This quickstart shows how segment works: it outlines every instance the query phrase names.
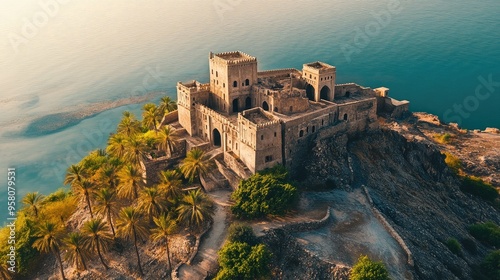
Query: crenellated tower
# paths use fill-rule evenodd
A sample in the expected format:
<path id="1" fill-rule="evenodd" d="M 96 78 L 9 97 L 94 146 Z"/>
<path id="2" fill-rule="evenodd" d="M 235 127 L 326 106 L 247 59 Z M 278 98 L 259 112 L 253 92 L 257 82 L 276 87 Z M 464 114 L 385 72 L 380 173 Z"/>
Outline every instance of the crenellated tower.
<path id="1" fill-rule="evenodd" d="M 318 102 L 321 99 L 333 102 L 335 90 L 336 68 L 328 64 L 319 61 L 317 62 L 309 63 L 303 65 L 303 71 L 302 75 L 307 83 L 306 88 L 306 92 L 307 96 L 310 100 Z"/>
<path id="2" fill-rule="evenodd" d="M 252 107 L 252 100 L 250 96 L 251 86 L 257 82 L 257 59 L 240 51 L 234 52 L 227 52 L 216 54 L 210 52 L 209 56 L 210 86 L 210 90 L 213 94 L 210 101 L 212 107 L 217 110 L 229 114 L 233 114 Z"/>

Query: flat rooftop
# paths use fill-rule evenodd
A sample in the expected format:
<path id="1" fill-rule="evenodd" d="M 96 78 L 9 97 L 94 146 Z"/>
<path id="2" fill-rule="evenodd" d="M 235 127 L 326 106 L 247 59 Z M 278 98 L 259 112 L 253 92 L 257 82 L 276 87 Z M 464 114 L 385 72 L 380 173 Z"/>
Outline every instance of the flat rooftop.
<path id="1" fill-rule="evenodd" d="M 274 120 L 273 118 L 266 115 L 261 112 L 259 111 L 261 110 L 256 110 L 249 113 L 246 112 L 244 116 L 247 119 L 256 124 L 260 124 L 269 122 Z"/>
<path id="2" fill-rule="evenodd" d="M 316 62 L 305 64 L 305 66 L 312 68 L 321 70 L 334 68 L 334 67 L 328 64 L 321 62 L 318 61 Z"/>

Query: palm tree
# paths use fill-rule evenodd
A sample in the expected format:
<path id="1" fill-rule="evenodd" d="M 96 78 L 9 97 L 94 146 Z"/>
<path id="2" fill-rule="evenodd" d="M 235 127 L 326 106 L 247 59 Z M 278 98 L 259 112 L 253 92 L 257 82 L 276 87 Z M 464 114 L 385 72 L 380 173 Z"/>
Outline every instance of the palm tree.
<path id="1" fill-rule="evenodd" d="M 137 245 L 138 238 L 139 239 L 145 240 L 148 236 L 149 233 L 145 223 L 140 214 L 132 207 L 124 207 L 120 212 L 120 216 L 117 225 L 118 231 L 118 235 L 123 237 L 127 240 L 132 239 L 134 243 L 140 274 L 144 275 L 141 264 L 140 257 Z"/>
<path id="2" fill-rule="evenodd" d="M 89 251 L 85 245 L 85 236 L 78 232 L 70 232 L 67 237 L 63 240 L 66 248 L 67 249 L 64 255 L 65 260 L 71 263 L 79 270 L 87 270 L 86 261 L 91 260 L 91 255 Z"/>
<path id="3" fill-rule="evenodd" d="M 139 132 L 140 132 L 140 122 L 136 120 L 134 115 L 131 113 L 127 111 L 123 113 L 123 117 L 121 121 L 118 125 L 117 132 L 122 134 L 128 137 L 131 137 Z"/>
<path id="4" fill-rule="evenodd" d="M 131 163 L 136 165 L 140 167 L 141 163 L 144 159 L 148 149 L 149 149 L 147 145 L 140 136 L 134 136 L 128 139 L 127 139 L 125 147 L 126 147 L 125 156 L 126 159 Z"/>
<path id="5" fill-rule="evenodd" d="M 166 247 L 167 265 L 167 270 L 171 270 L 171 264 L 169 248 L 169 236 L 177 231 L 177 225 L 175 220 L 169 219 L 165 213 L 157 217 L 154 218 L 154 222 L 157 228 L 152 229 L 152 233 L 151 237 L 152 237 L 154 241 L 161 240 L 165 240 Z"/>
<path id="6" fill-rule="evenodd" d="M 126 141 L 127 137 L 123 134 L 117 133 L 119 134 L 114 134 L 110 136 L 108 142 L 108 146 L 106 147 L 106 151 L 111 155 L 119 158 L 123 158 L 125 154 L 126 150 Z"/>
<path id="7" fill-rule="evenodd" d="M 54 223 L 48 221 L 44 221 L 38 228 L 36 236 L 37 238 L 34 242 L 32 246 L 40 252 L 43 253 L 47 253 L 52 252 L 58 261 L 59 262 L 60 270 L 63 280 L 66 279 L 64 273 L 63 264 L 62 264 L 60 248 L 60 235 L 61 233 L 58 226 Z"/>
<path id="8" fill-rule="evenodd" d="M 43 200 L 43 195 L 38 193 L 39 192 L 29 192 L 31 193 L 27 193 L 22 200 L 22 204 L 23 203 L 28 206 L 29 206 L 30 210 L 32 210 L 34 214 L 35 218 L 38 218 L 38 209 L 40 205 Z"/>
<path id="9" fill-rule="evenodd" d="M 113 188 L 113 189 L 118 185 L 119 181 L 118 173 L 121 167 L 121 162 L 117 160 L 112 160 L 103 165 L 97 172 L 99 180 L 102 186 Z"/>
<path id="10" fill-rule="evenodd" d="M 86 236 L 85 243 L 85 247 L 90 250 L 97 252 L 101 262 L 106 269 L 109 269 L 108 265 L 104 261 L 102 254 L 108 251 L 113 239 L 109 232 L 109 227 L 100 219 L 94 218 L 85 222 L 82 227 L 82 233 Z"/>
<path id="11" fill-rule="evenodd" d="M 158 148 L 161 150 L 165 151 L 168 155 L 172 156 L 175 147 L 178 140 L 178 137 L 176 132 L 169 124 L 161 129 L 158 135 L 158 143 L 159 141 Z"/>
<path id="12" fill-rule="evenodd" d="M 167 96 L 165 96 L 161 98 L 160 106 L 159 104 L 158 108 L 159 114 L 161 117 L 162 118 L 167 114 L 170 112 L 174 111 L 177 109 L 177 105 L 176 102 L 169 97 Z"/>
<path id="13" fill-rule="evenodd" d="M 182 194 L 182 181 L 179 172 L 175 170 L 167 170 L 165 171 L 161 171 L 160 174 L 160 180 L 159 189 L 165 194 L 167 199 L 175 199 L 179 198 Z"/>
<path id="14" fill-rule="evenodd" d="M 82 159 L 79 165 L 81 165 L 87 175 L 94 174 L 103 165 L 107 162 L 107 156 L 105 150 L 101 149 L 98 149 L 91 152 L 86 156 Z"/>
<path id="15" fill-rule="evenodd" d="M 211 220 L 214 212 L 212 203 L 208 197 L 198 189 L 196 190 L 191 190 L 182 198 L 181 205 L 177 207 L 178 217 L 179 221 L 187 223 L 188 226 L 192 228 L 199 228 L 204 221 Z"/>
<path id="16" fill-rule="evenodd" d="M 139 190 L 141 190 L 144 186 L 143 176 L 141 171 L 137 168 L 132 165 L 126 165 L 119 173 L 120 183 L 117 188 L 118 192 L 117 191 L 118 196 L 122 198 L 126 198 L 132 200 L 137 199 L 138 197 Z"/>
<path id="17" fill-rule="evenodd" d="M 2 264 L 1 266 L 0 264 L 0 279 L 8 280 L 12 280 L 13 278 L 11 274 L 6 266 Z"/>
<path id="18" fill-rule="evenodd" d="M 153 217 L 158 215 L 166 209 L 166 202 L 161 195 L 157 187 L 151 187 L 149 188 L 145 188 L 141 193 L 139 198 L 137 208 L 143 213 L 148 215 L 150 224 L 153 222 Z"/>
<path id="19" fill-rule="evenodd" d="M 87 173 L 85 169 L 82 165 L 78 164 L 76 165 L 72 165 L 68 168 L 67 173 L 64 180 L 64 184 L 68 184 L 73 185 L 73 184 L 82 182 L 86 177 Z"/>
<path id="20" fill-rule="evenodd" d="M 206 175 L 211 168 L 212 167 L 212 163 L 206 154 L 201 149 L 195 148 L 188 152 L 186 158 L 182 162 L 180 167 L 181 171 L 188 180 L 192 183 L 196 177 L 197 179 L 198 177 L 199 183 L 203 188 L 203 186 L 201 181 L 201 177 Z"/>
<path id="21" fill-rule="evenodd" d="M 148 103 L 143 106 L 143 112 L 142 114 L 143 118 L 142 122 L 143 126 L 151 130 L 152 129 L 157 130 L 158 128 L 158 124 L 163 116 L 159 116 L 157 108 L 155 104 L 151 103 Z"/>
<path id="22" fill-rule="evenodd" d="M 76 195 L 81 197 L 82 200 L 85 200 L 90 212 L 91 218 L 93 218 L 93 213 L 91 205 L 90 196 L 94 191 L 95 186 L 93 182 L 89 180 L 85 179 L 81 182 L 72 184 L 72 188 Z"/>
<path id="23" fill-rule="evenodd" d="M 118 204 L 115 191 L 108 187 L 100 189 L 95 193 L 95 207 L 96 213 L 105 217 L 111 228 L 114 237 L 116 236 L 115 231 L 113 224 L 112 218 L 117 216 L 118 210 Z"/>

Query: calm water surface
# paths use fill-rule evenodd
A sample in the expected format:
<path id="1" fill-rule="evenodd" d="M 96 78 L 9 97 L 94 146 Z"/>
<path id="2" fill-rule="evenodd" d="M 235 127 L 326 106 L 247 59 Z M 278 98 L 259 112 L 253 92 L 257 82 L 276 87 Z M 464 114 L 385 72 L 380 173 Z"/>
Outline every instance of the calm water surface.
<path id="1" fill-rule="evenodd" d="M 90 150 L 105 147 L 107 137 L 117 124 L 124 109 L 139 113 L 139 105 L 131 105 L 106 111 L 54 134 L 26 138 L 20 133 L 34 119 L 62 111 L 71 106 L 83 106 L 97 102 L 141 95 L 149 91 L 163 90 L 175 98 L 175 82 L 194 78 L 204 82 L 208 81 L 208 52 L 240 50 L 258 57 L 260 70 L 293 67 L 301 69 L 303 63 L 320 60 L 337 66 L 337 82 L 354 82 L 371 87 L 387 86 L 395 98 L 411 100 L 412 111 L 428 111 L 445 120 L 459 122 L 466 128 L 500 127 L 498 108 L 500 102 L 500 41 L 500 2 L 496 0 L 466 1 L 405 0 L 391 1 L 298 0 L 208 1 L 195 0 L 105 1 L 71 1 L 54 5 L 56 0 L 34 1 L 3 0 L 0 4 L 0 85 L 0 180 L 5 183 L 7 167 L 16 167 L 19 198 L 26 192 L 38 190 L 46 194 L 60 187 L 67 166 L 78 161 Z M 3 194 L 0 198 L 0 210 L 7 200 Z M 0 211 L 0 219 L 4 219 L 4 211 Z M 53 3 L 44 6 L 39 3 Z"/>

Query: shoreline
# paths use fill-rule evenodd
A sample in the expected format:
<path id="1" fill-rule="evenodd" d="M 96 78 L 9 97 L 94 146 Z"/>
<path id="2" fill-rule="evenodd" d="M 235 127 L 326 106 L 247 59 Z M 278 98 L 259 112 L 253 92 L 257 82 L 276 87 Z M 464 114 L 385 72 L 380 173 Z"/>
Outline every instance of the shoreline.
<path id="1" fill-rule="evenodd" d="M 25 128 L 21 130 L 20 135 L 24 137 L 34 138 L 55 133 L 77 124 L 84 120 L 111 109 L 119 108 L 123 106 L 145 102 L 165 94 L 167 92 L 150 92 L 143 96 L 132 97 L 124 98 L 112 101 L 109 100 L 82 105 L 72 106 L 60 112 L 51 114 L 36 118 L 29 123 Z"/>

